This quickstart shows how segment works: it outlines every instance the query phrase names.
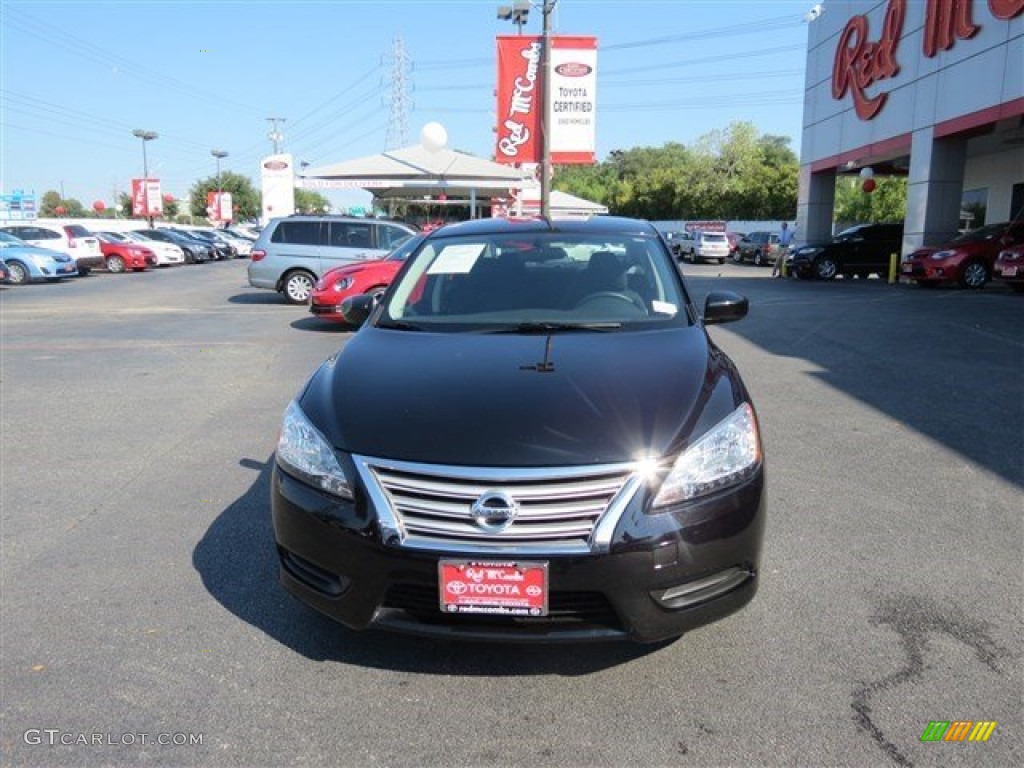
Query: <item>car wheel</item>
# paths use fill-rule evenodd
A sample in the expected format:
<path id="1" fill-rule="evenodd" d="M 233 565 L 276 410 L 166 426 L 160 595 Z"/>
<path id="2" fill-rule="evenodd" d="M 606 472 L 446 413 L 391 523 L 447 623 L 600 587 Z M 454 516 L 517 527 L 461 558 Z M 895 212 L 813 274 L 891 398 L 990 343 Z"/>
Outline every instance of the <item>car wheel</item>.
<path id="1" fill-rule="evenodd" d="M 740 265 L 743 261 L 742 257 L 738 250 L 732 253 L 732 258 L 733 262 Z"/>
<path id="2" fill-rule="evenodd" d="M 830 280 L 834 278 L 838 271 L 838 265 L 833 258 L 826 256 L 821 256 L 814 263 L 814 268 L 815 276 L 821 280 Z"/>
<path id="3" fill-rule="evenodd" d="M 194 253 L 188 249 L 183 249 L 185 264 L 194 264 L 196 261 Z"/>
<path id="4" fill-rule="evenodd" d="M 114 273 L 121 273 L 125 272 L 126 267 L 124 259 L 116 254 L 107 258 L 106 265 L 109 272 Z"/>
<path id="5" fill-rule="evenodd" d="M 760 250 L 755 251 L 754 258 L 753 262 L 755 266 L 763 266 L 764 262 L 763 256 Z"/>
<path id="6" fill-rule="evenodd" d="M 30 276 L 27 268 L 19 261 L 6 261 L 10 275 L 9 279 L 12 284 L 23 284 L 29 282 Z"/>
<path id="7" fill-rule="evenodd" d="M 83 266 L 78 266 L 78 274 L 80 277 L 84 277 L 90 274 L 92 268 Z"/>
<path id="8" fill-rule="evenodd" d="M 972 261 L 965 265 L 962 271 L 959 282 L 963 287 L 973 289 L 983 288 L 989 277 L 987 267 L 983 263 L 976 261 Z"/>
<path id="9" fill-rule="evenodd" d="M 286 299 L 289 303 L 296 304 L 302 304 L 308 302 L 315 283 L 315 278 L 309 273 L 301 270 L 297 270 L 286 275 L 283 284 L 283 292 Z"/>

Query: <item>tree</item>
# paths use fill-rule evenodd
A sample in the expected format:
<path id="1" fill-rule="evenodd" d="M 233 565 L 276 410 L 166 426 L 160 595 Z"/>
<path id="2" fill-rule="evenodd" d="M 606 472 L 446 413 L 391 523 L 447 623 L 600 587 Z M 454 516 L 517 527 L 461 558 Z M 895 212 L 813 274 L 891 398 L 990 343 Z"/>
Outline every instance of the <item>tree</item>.
<path id="1" fill-rule="evenodd" d="M 60 194 L 54 190 L 48 190 L 42 195 L 39 205 L 39 215 L 44 218 L 52 218 L 57 216 L 56 208 L 63 205 Z"/>
<path id="2" fill-rule="evenodd" d="M 907 181 L 905 177 L 875 177 L 876 187 L 872 193 L 865 193 L 862 188 L 863 182 L 858 176 L 842 176 L 837 178 L 834 211 L 834 219 L 841 224 L 849 225 L 863 223 L 902 222 L 905 218 Z"/>
<path id="3" fill-rule="evenodd" d="M 258 218 L 261 212 L 260 194 L 256 190 L 248 177 L 229 171 L 221 172 L 219 182 L 221 190 L 231 193 L 235 214 L 235 220 L 244 220 Z M 194 217 L 207 217 L 207 193 L 218 191 L 218 178 L 214 176 L 196 181 L 190 192 L 190 212 Z"/>
<path id="4" fill-rule="evenodd" d="M 296 212 L 305 213 L 321 213 L 328 212 L 331 208 L 329 200 L 323 195 L 315 191 L 297 188 L 294 192 L 294 200 Z"/>
<path id="5" fill-rule="evenodd" d="M 650 219 L 793 219 L 796 211 L 799 162 L 786 137 L 769 135 L 760 136 L 751 123 L 735 123 L 722 130 L 716 130 L 702 136 L 690 146 L 671 141 L 660 147 L 639 147 L 611 152 L 606 160 L 594 166 L 557 167 L 553 187 L 607 205 L 612 213 Z"/>

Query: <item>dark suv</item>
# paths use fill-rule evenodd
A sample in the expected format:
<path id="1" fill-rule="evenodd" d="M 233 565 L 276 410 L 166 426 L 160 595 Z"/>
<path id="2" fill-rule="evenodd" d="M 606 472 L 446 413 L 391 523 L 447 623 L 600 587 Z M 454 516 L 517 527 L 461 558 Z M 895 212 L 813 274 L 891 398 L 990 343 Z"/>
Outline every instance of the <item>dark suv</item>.
<path id="1" fill-rule="evenodd" d="M 840 232 L 831 242 L 806 244 L 790 251 L 787 261 L 790 271 L 798 277 L 831 280 L 838 274 L 865 277 L 874 272 L 880 276 L 888 276 L 891 255 L 901 253 L 904 224 L 900 223 L 891 223 L 858 225 Z"/>
<path id="2" fill-rule="evenodd" d="M 765 519 L 765 473 L 758 425 L 751 399 L 733 363 L 714 343 L 703 326 L 742 318 L 748 302 L 737 294 L 712 292 L 699 312 L 664 241 L 649 222 L 603 216 L 581 221 L 485 219 L 447 226 L 428 235 L 409 257 L 387 292 L 346 298 L 341 311 L 362 329 L 309 379 L 286 410 L 275 457 L 270 500 L 283 584 L 294 596 L 352 628 L 378 627 L 424 634 L 510 640 L 664 640 L 737 611 L 756 594 Z"/>

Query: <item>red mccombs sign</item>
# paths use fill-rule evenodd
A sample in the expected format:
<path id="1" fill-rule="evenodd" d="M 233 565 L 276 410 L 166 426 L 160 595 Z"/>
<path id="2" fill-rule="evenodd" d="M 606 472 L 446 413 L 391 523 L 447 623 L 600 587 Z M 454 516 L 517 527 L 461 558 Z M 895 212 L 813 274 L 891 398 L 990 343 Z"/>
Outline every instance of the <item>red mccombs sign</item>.
<path id="1" fill-rule="evenodd" d="M 889 0 L 878 41 L 871 41 L 867 15 L 858 15 L 850 18 L 839 37 L 832 71 L 832 95 L 837 101 L 850 92 L 857 116 L 863 120 L 871 120 L 885 105 L 888 95 L 885 91 L 869 97 L 867 88 L 882 80 L 892 78 L 900 72 L 897 54 L 906 15 L 907 0 Z M 982 27 L 973 21 L 973 0 L 926 0 L 922 50 L 923 55 L 930 58 L 945 50 L 950 50 L 958 39 L 971 39 Z M 1009 20 L 1024 12 L 1024 0 L 986 0 L 990 13 L 996 20 Z"/>
<path id="2" fill-rule="evenodd" d="M 596 161 L 595 125 L 596 111 L 596 38 L 588 36 L 556 36 L 551 38 L 551 77 L 548 121 L 552 162 L 556 164 L 590 164 Z M 542 39 L 537 36 L 498 36 L 497 41 L 497 116 L 495 160 L 507 164 L 538 163 L 542 160 L 540 142 L 543 74 L 541 67 Z"/>

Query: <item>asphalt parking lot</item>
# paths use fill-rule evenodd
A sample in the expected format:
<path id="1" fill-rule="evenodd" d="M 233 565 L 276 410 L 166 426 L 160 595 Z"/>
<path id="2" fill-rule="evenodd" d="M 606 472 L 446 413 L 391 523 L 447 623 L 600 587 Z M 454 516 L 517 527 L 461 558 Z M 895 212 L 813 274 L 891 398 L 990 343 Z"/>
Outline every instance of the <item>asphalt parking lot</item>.
<path id="1" fill-rule="evenodd" d="M 1021 765 L 1024 761 L 1021 702 L 1024 408 L 1024 298 L 1001 289 L 924 291 L 870 279 L 821 283 L 768 279 L 768 270 L 747 266 L 685 266 L 695 296 L 726 288 L 751 298 L 749 317 L 710 333 L 738 364 L 760 412 L 769 474 L 769 515 L 761 592 L 743 613 L 656 647 L 473 645 L 348 631 L 298 604 L 278 586 L 268 506 L 269 467 L 282 411 L 310 372 L 350 336 L 246 282 L 244 260 L 129 275 L 98 274 L 65 284 L 0 288 L 2 650 L 0 760 L 3 765 L 418 766 Z M 920 742 L 929 721 L 997 721 L 985 743 Z"/>

